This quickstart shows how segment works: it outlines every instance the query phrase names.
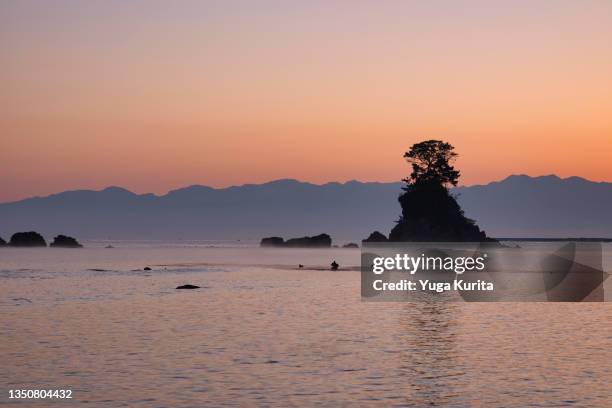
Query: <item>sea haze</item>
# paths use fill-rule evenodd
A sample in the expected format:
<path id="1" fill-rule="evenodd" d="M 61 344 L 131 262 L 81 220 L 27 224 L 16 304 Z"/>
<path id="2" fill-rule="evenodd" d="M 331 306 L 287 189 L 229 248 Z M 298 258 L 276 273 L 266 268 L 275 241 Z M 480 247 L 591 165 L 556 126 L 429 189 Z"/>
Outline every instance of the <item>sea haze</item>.
<path id="1" fill-rule="evenodd" d="M 41 232 L 48 240 L 58 233 L 68 234 L 83 239 L 204 239 L 257 240 L 264 236 L 277 235 L 287 237 L 328 233 L 337 241 L 359 241 L 376 229 L 387 234 L 401 213 L 397 198 L 401 192 L 402 183 L 380 183 L 352 181 L 319 185 L 285 179 L 262 184 L 251 184 L 219 189 L 196 185 L 172 191 L 162 196 L 147 194 L 138 195 L 119 187 L 110 187 L 100 191 L 80 190 L 0 204 L 0 236 L 7 240 L 16 231 L 35 230 Z M 476 220 L 489 236 L 500 237 L 610 237 L 612 233 L 612 183 L 594 182 L 576 177 L 562 179 L 556 176 L 531 177 L 520 175 L 484 185 L 460 187 L 453 189 L 467 216 Z"/>

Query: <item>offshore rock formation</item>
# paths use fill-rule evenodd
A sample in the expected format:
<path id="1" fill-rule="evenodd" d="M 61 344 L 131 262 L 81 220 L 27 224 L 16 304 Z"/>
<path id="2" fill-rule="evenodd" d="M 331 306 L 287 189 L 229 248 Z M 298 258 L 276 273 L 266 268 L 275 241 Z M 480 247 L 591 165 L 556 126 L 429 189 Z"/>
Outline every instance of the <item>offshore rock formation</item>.
<path id="1" fill-rule="evenodd" d="M 286 241 L 281 237 L 273 237 L 263 238 L 260 243 L 260 246 L 265 247 L 315 247 L 319 248 L 324 247 L 331 247 L 332 239 L 328 234 L 320 234 L 315 236 L 309 237 L 309 236 L 298 238 L 293 238 Z"/>
<path id="2" fill-rule="evenodd" d="M 449 191 L 449 186 L 456 186 L 461 173 L 453 167 L 452 163 L 457 156 L 451 144 L 438 140 L 427 140 L 413 145 L 409 151 L 404 154 L 404 158 L 411 164 L 412 173 L 403 181 L 407 184 L 403 187 L 404 192 L 398 199 L 402 209 L 402 213 L 396 225 L 390 232 L 389 241 L 398 242 L 406 241 L 439 242 L 475 242 L 496 241 L 487 237 L 480 229 L 473 220 L 467 218 L 453 195 Z"/>
<path id="3" fill-rule="evenodd" d="M 466 217 L 463 211 L 448 189 L 442 185 L 434 183 L 415 183 L 405 187 L 405 193 L 398 198 L 402 209 L 402 213 L 399 220 L 389 235 L 389 241 L 416 241 L 477 242 L 494 241 L 486 236 L 485 232 L 480 230 L 474 221 Z"/>
<path id="4" fill-rule="evenodd" d="M 0 237 L 0 247 L 3 246 L 7 245 L 6 244 L 6 241 Z"/>
<path id="5" fill-rule="evenodd" d="M 328 234 L 321 234 L 311 237 L 305 236 L 307 237 L 288 239 L 284 244 L 284 246 L 291 247 L 331 247 L 332 239 Z"/>
<path id="6" fill-rule="evenodd" d="M 284 244 L 284 239 L 281 237 L 266 237 L 268 238 L 263 238 L 260 243 L 261 248 L 262 247 L 274 247 L 283 246 Z"/>
<path id="7" fill-rule="evenodd" d="M 47 245 L 45 240 L 39 233 L 32 231 L 28 232 L 20 232 L 13 234 L 10 240 L 9 245 L 15 247 L 46 247 Z"/>
<path id="8" fill-rule="evenodd" d="M 75 238 L 63 235 L 59 235 L 55 237 L 53 242 L 49 245 L 50 247 L 69 248 L 81 248 L 82 246 Z"/>
<path id="9" fill-rule="evenodd" d="M 369 235 L 367 239 L 362 240 L 362 242 L 388 242 L 388 240 L 386 236 L 378 231 L 375 231 Z"/>

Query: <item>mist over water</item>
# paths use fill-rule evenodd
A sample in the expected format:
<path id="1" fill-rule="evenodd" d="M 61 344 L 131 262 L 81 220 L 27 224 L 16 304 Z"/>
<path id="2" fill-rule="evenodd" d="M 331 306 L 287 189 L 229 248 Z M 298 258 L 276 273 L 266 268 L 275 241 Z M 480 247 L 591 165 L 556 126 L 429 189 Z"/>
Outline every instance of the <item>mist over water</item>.
<path id="1" fill-rule="evenodd" d="M 612 373 L 612 305 L 608 303 L 456 303 L 438 302 L 370 303 L 360 301 L 359 249 L 267 249 L 237 242 L 112 242 L 114 249 L 104 249 L 108 242 L 85 242 L 86 248 L 76 250 L 4 248 L 0 250 L 0 320 L 2 367 L 0 374 L 0 404 L 33 407 L 53 406 L 140 407 L 174 406 L 335 406 L 344 405 L 417 406 L 573 406 L 610 407 L 610 380 Z M 8 401 L 8 388 L 73 389 L 73 401 Z M 173 288 L 188 282 L 202 288 L 184 292 Z M 341 271 L 326 270 L 333 259 L 341 265 Z M 609 271 L 609 249 L 603 267 Z"/>

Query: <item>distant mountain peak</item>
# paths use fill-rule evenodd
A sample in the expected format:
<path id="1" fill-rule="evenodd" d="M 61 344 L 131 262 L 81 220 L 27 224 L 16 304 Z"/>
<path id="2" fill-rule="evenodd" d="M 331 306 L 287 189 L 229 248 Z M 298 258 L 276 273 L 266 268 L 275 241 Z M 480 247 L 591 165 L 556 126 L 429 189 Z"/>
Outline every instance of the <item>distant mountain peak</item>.
<path id="1" fill-rule="evenodd" d="M 116 186 L 110 186 L 99 191 L 103 192 L 114 193 L 123 193 L 134 194 L 134 193 L 122 187 Z"/>
<path id="2" fill-rule="evenodd" d="M 263 183 L 260 185 L 290 185 L 307 184 L 311 184 L 307 182 L 303 182 L 296 179 L 290 178 L 284 178 L 282 179 L 278 179 Z M 249 185 L 258 185 L 256 184 L 246 184 Z"/>
<path id="3" fill-rule="evenodd" d="M 215 189 L 213 188 L 208 186 L 196 184 L 188 186 L 177 189 L 171 190 L 164 196 L 169 196 L 171 195 L 189 192 L 207 191 L 211 191 Z"/>
<path id="4" fill-rule="evenodd" d="M 511 175 L 499 181 L 500 183 L 511 182 L 519 182 L 540 181 L 558 181 L 562 179 L 554 174 L 538 176 L 531 176 L 524 174 L 517 174 L 515 175 Z"/>

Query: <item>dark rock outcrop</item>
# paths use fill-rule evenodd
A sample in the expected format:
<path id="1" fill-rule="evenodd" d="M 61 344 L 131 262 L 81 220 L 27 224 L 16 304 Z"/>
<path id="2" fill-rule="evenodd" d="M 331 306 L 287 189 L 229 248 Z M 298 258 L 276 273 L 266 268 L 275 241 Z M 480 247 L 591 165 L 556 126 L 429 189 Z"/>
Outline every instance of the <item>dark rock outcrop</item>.
<path id="1" fill-rule="evenodd" d="M 369 235 L 367 239 L 362 240 L 362 242 L 388 242 L 388 240 L 386 236 L 378 231 L 375 231 Z"/>
<path id="2" fill-rule="evenodd" d="M 334 261 L 330 264 L 330 268 L 333 272 L 334 271 L 338 270 L 339 266 L 339 264 L 335 261 Z"/>
<path id="3" fill-rule="evenodd" d="M 296 238 L 290 239 L 285 242 L 284 246 L 291 247 L 331 247 L 332 239 L 328 234 L 321 234 L 311 237 L 305 236 L 307 237 Z"/>
<path id="4" fill-rule="evenodd" d="M 343 248 L 359 248 L 359 245 L 355 243 L 350 243 L 343 245 Z"/>
<path id="5" fill-rule="evenodd" d="M 9 245 L 15 247 L 46 247 L 47 245 L 45 240 L 39 233 L 32 231 L 28 232 L 20 232 L 13 234 L 10 240 Z"/>
<path id="6" fill-rule="evenodd" d="M 148 267 L 144 267 L 143 270 L 146 271 L 150 271 L 153 269 L 151 268 L 147 266 Z"/>
<path id="7" fill-rule="evenodd" d="M 284 244 L 284 239 L 281 237 L 266 237 L 268 238 L 263 238 L 260 243 L 261 248 L 262 247 L 274 247 L 283 246 Z"/>
<path id="8" fill-rule="evenodd" d="M 408 241 L 419 242 L 480 242 L 491 241 L 472 219 L 467 218 L 453 195 L 444 186 L 434 183 L 415 183 L 404 188 L 405 192 L 398 198 L 402 208 L 402 214 L 399 220 L 389 235 L 389 241 L 396 242 Z"/>
<path id="9" fill-rule="evenodd" d="M 273 237 L 263 238 L 261 241 L 260 246 L 265 247 L 269 246 L 280 247 L 331 247 L 332 238 L 327 234 L 321 234 L 311 237 L 307 236 L 305 237 L 288 239 L 287 241 L 280 237 Z"/>
<path id="10" fill-rule="evenodd" d="M 200 287 L 196 285 L 186 284 L 187 285 L 182 285 L 175 288 L 177 289 L 196 289 L 200 288 Z"/>
<path id="11" fill-rule="evenodd" d="M 0 237 L 0 247 L 3 246 L 7 245 L 6 244 L 6 241 Z"/>
<path id="12" fill-rule="evenodd" d="M 63 235 L 59 235 L 55 237 L 53 242 L 49 245 L 50 247 L 71 248 L 81 248 L 82 246 L 75 238 Z"/>

